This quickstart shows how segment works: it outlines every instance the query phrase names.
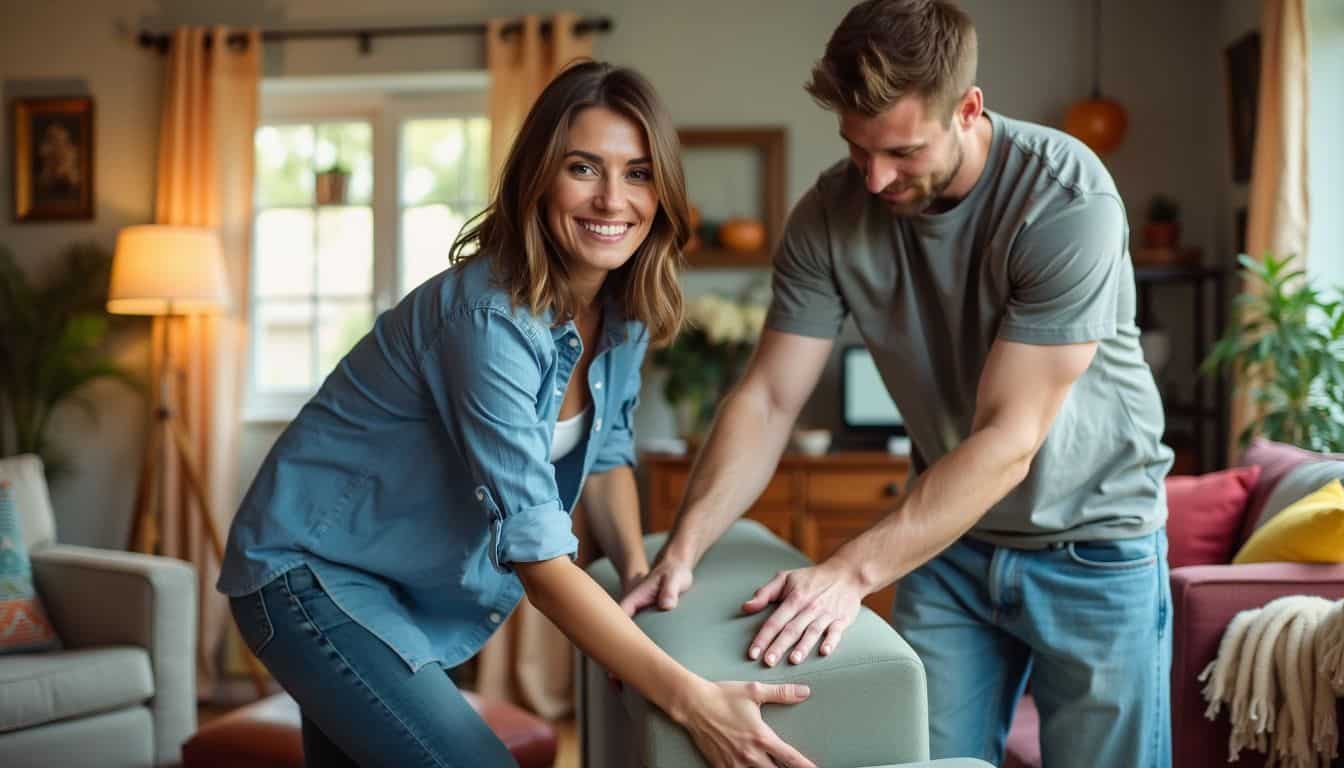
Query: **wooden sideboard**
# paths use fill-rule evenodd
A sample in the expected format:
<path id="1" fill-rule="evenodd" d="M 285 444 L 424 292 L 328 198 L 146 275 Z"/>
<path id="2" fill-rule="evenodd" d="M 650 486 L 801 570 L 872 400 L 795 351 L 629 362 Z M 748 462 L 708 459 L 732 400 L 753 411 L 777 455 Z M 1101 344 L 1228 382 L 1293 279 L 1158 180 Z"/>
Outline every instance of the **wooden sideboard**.
<path id="1" fill-rule="evenodd" d="M 846 452 L 815 456 L 785 454 L 769 484 L 745 516 L 760 522 L 815 561 L 823 559 L 877 521 L 904 488 L 909 472 L 909 458 L 880 452 Z M 671 529 L 688 482 L 691 462 L 690 456 L 648 453 L 641 456 L 648 483 L 645 501 L 648 517 L 644 524 L 650 533 Z M 892 586 L 869 595 L 863 603 L 889 621 L 895 590 Z M 758 585 L 743 585 L 745 600 Z"/>

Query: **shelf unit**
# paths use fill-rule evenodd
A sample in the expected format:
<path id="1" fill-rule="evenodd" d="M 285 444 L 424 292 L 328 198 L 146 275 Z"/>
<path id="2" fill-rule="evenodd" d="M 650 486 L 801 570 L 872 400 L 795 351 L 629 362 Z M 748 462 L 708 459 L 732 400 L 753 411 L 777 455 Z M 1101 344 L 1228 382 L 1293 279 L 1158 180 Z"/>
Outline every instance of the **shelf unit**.
<path id="1" fill-rule="evenodd" d="M 1197 366 L 1204 359 L 1226 327 L 1226 281 L 1229 273 L 1226 269 L 1195 266 L 1139 266 L 1134 269 L 1138 296 L 1138 324 L 1141 330 L 1154 327 L 1154 309 L 1152 291 L 1158 285 L 1175 285 L 1187 288 L 1190 292 L 1192 358 Z M 1227 455 L 1229 422 L 1227 378 L 1223 375 L 1211 377 L 1196 373 L 1192 398 L 1187 401 L 1172 401 L 1163 395 L 1168 435 L 1184 434 L 1179 428 L 1188 427 L 1192 465 L 1182 466 L 1180 451 L 1174 473 L 1208 472 L 1221 466 Z M 1210 300 L 1213 306 L 1213 322 L 1210 328 L 1207 309 Z M 1211 436 L 1212 450 L 1207 447 Z"/>
<path id="2" fill-rule="evenodd" d="M 782 233 L 786 215 L 787 160 L 786 156 L 787 136 L 784 126 L 743 126 L 717 127 L 682 127 L 678 132 L 683 149 L 710 148 L 751 148 L 760 154 L 760 168 L 757 189 L 766 232 L 766 248 L 749 252 L 735 251 L 716 246 L 706 247 L 687 253 L 688 265 L 695 268 L 745 268 L 769 267 L 774 248 Z"/>

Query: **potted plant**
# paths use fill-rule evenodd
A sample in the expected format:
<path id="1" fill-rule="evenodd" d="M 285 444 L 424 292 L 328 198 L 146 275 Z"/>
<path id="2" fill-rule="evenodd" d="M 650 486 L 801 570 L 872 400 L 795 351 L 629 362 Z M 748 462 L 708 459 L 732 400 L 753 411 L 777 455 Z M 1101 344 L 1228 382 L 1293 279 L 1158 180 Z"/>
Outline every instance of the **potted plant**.
<path id="1" fill-rule="evenodd" d="M 92 403 L 78 395 L 87 383 L 106 377 L 116 378 L 139 390 L 139 382 L 99 353 L 109 327 L 105 305 L 111 261 L 110 254 L 95 244 L 80 244 L 70 247 L 65 254 L 66 269 L 43 286 L 32 286 L 9 249 L 0 245 L 0 328 L 6 329 L 0 335 L 0 412 L 7 420 L 0 423 L 0 457 L 26 452 L 41 455 L 51 475 L 59 472 L 64 464 L 48 439 L 47 430 L 53 411 L 66 402 L 82 406 L 86 413 L 96 416 Z"/>
<path id="2" fill-rule="evenodd" d="M 1143 239 L 1145 247 L 1157 249 L 1175 249 L 1179 243 L 1181 233 L 1180 218 L 1180 206 L 1174 199 L 1160 194 L 1152 198 L 1149 204 Z"/>
<path id="3" fill-rule="evenodd" d="M 336 161 L 316 174 L 315 181 L 315 192 L 318 205 L 342 205 L 346 203 L 348 185 L 351 173 L 348 166 Z"/>
<path id="4" fill-rule="evenodd" d="M 1250 424 L 1238 437 L 1243 446 L 1255 435 L 1321 452 L 1344 452 L 1344 301 L 1338 286 L 1328 294 L 1311 285 L 1302 270 L 1289 267 L 1289 261 L 1267 253 L 1262 263 L 1241 254 L 1238 259 L 1253 283 L 1236 301 L 1236 320 L 1201 366 L 1206 375 L 1231 367 L 1245 380 L 1254 410 Z"/>
<path id="5" fill-rule="evenodd" d="M 737 302 L 715 295 L 705 295 L 689 302 L 686 325 L 672 344 L 653 353 L 652 363 L 666 371 L 663 394 L 676 413 L 680 432 L 690 442 L 695 442 L 707 432 L 719 400 L 732 385 L 749 357 L 764 324 L 765 307 Z"/>

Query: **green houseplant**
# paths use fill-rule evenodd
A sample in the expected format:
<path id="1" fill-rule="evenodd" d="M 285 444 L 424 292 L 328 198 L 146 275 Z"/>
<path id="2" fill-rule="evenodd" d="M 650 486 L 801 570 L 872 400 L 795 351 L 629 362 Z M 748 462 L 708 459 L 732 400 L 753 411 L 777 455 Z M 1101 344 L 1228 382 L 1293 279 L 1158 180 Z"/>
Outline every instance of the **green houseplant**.
<path id="1" fill-rule="evenodd" d="M 60 471 L 64 462 L 48 438 L 47 429 L 56 407 L 68 402 L 79 405 L 93 418 L 97 416 L 92 403 L 78 394 L 86 384 L 106 376 L 119 379 L 137 389 L 141 388 L 134 378 L 107 359 L 99 351 L 110 327 L 104 306 L 112 256 L 104 249 L 92 243 L 72 245 L 64 254 L 64 267 L 43 285 L 32 285 L 8 248 L 0 245 L 0 328 L 6 329 L 0 335 L 0 412 L 8 420 L 0 423 L 0 456 L 32 452 L 41 456 L 52 474 Z"/>
<path id="2" fill-rule="evenodd" d="M 1241 254 L 1239 261 L 1254 285 L 1236 300 L 1236 319 L 1222 339 L 1218 341 L 1201 367 L 1207 375 L 1231 368 L 1247 383 L 1254 418 L 1238 438 L 1243 446 L 1255 435 L 1323 452 L 1344 451 L 1344 304 L 1338 288 L 1328 293 L 1311 286 L 1302 270 L 1289 267 L 1289 261 L 1267 254 L 1262 263 Z"/>

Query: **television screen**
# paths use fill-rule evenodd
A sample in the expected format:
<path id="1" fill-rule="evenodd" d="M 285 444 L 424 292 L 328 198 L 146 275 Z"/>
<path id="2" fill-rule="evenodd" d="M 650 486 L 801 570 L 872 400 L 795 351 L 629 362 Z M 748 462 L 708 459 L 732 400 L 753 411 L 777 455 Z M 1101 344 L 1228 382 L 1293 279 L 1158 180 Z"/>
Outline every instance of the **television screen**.
<path id="1" fill-rule="evenodd" d="M 903 418 L 890 396 L 869 351 L 864 346 L 850 346 L 843 349 L 842 370 L 842 415 L 844 424 L 850 428 L 895 429 L 903 427 Z"/>

